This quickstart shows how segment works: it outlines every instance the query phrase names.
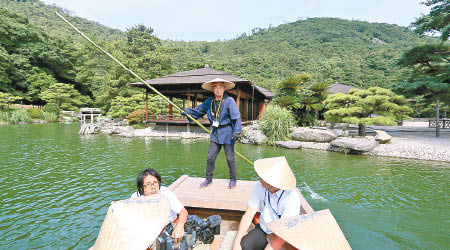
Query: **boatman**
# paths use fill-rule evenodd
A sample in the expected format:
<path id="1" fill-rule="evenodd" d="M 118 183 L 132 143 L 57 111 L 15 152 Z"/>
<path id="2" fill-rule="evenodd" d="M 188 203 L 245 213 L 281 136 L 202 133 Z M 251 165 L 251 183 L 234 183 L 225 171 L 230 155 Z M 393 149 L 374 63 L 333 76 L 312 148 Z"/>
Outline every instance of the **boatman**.
<path id="1" fill-rule="evenodd" d="M 292 216 L 296 216 L 300 214 L 300 197 L 296 189 L 296 179 L 285 157 L 277 157 L 273 158 L 267 158 L 258 160 L 254 162 L 254 169 L 261 179 L 255 185 L 251 194 L 247 209 L 241 220 L 233 246 L 233 250 L 251 250 L 286 249 L 290 245 L 281 238 L 272 233 L 267 224 L 272 221 Z M 253 229 L 246 234 L 250 226 L 255 215 L 259 210 L 260 214 L 260 221 Z"/>
<path id="2" fill-rule="evenodd" d="M 208 152 L 206 168 L 206 179 L 200 184 L 200 188 L 204 188 L 212 183 L 215 166 L 215 160 L 222 147 L 224 148 L 230 175 L 229 188 L 235 188 L 236 186 L 237 173 L 234 150 L 234 144 L 242 131 L 240 112 L 233 98 L 227 95 L 225 91 L 235 87 L 235 83 L 219 78 L 217 78 L 202 84 L 202 88 L 213 92 L 215 97 L 210 97 L 197 107 L 193 109 L 189 108 L 184 111 L 193 117 L 193 118 L 198 119 L 202 117 L 206 114 L 212 126 L 212 130 L 210 138 L 210 144 Z"/>

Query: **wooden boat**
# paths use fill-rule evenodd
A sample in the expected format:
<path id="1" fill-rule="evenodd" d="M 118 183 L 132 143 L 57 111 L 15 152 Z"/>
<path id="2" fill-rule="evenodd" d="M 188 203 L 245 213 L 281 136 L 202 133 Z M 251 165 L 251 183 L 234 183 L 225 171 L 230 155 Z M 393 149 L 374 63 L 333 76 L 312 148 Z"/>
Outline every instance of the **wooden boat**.
<path id="1" fill-rule="evenodd" d="M 219 249 L 226 232 L 234 231 L 238 231 L 239 222 L 245 211 L 253 188 L 257 181 L 238 180 L 236 189 L 228 189 L 228 180 L 220 179 L 214 179 L 213 183 L 206 188 L 202 189 L 198 188 L 200 184 L 205 178 L 196 178 L 183 175 L 170 185 L 169 187 L 177 196 L 184 205 L 189 214 L 194 214 L 204 219 L 209 216 L 217 214 L 222 217 L 221 231 L 221 235 L 216 237 L 213 243 L 209 246 L 202 249 Z M 314 210 L 298 190 L 301 201 L 301 210 L 300 215 L 313 214 Z M 345 237 L 342 238 L 346 242 Z"/>

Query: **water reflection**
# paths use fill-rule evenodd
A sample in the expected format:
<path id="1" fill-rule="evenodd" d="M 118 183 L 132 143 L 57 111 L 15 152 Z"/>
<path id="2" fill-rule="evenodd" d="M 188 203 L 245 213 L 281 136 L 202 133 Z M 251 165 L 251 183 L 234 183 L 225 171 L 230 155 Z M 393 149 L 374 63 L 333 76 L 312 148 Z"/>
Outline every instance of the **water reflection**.
<path id="1" fill-rule="evenodd" d="M 183 174 L 200 177 L 204 176 L 208 143 L 204 140 L 192 140 L 129 138 L 114 137 L 101 135 L 81 136 L 77 134 L 80 125 L 56 124 L 0 126 L 0 166 L 2 170 L 0 177 L 0 236 L 0 249 L 84 249 L 93 244 L 111 200 L 126 199 L 135 189 L 135 177 L 142 169 L 150 167 L 158 169 L 162 175 L 163 185 L 167 186 Z M 235 148 L 252 160 L 285 155 L 296 175 L 299 188 L 315 210 L 330 208 L 354 249 L 445 249 L 450 243 L 449 234 L 450 222 L 448 214 L 450 187 L 449 182 L 450 164 L 444 163 L 365 156 L 356 156 L 312 150 L 289 150 L 265 146 L 244 145 L 238 144 Z M 238 178 L 256 180 L 257 176 L 250 165 L 237 157 Z M 229 178 L 224 152 L 218 155 L 215 177 L 220 178 Z"/>

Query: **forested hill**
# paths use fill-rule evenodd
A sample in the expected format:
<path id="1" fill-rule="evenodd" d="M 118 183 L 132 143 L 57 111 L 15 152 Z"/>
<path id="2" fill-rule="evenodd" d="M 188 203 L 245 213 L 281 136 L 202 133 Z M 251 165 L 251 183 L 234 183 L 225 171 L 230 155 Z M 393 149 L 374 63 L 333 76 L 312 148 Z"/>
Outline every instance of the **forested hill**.
<path id="1" fill-rule="evenodd" d="M 140 91 L 128 86 L 135 79 L 86 42 L 79 42 L 83 39 L 54 14 L 53 10 L 66 13 L 66 17 L 89 36 L 99 40 L 99 44 L 144 78 L 149 79 L 180 71 L 202 67 L 207 64 L 216 69 L 225 71 L 248 79 L 254 83 L 276 91 L 282 79 L 298 73 L 306 73 L 312 77 L 312 82 L 341 83 L 364 88 L 375 86 L 387 87 L 392 83 L 402 80 L 402 69 L 394 65 L 403 53 L 413 47 L 434 39 L 429 37 L 421 38 L 406 28 L 394 25 L 345 20 L 333 18 L 312 18 L 274 27 L 253 30 L 248 34 L 243 34 L 233 40 L 209 42 L 162 41 L 154 35 L 152 28 L 141 25 L 132 26 L 125 32 L 107 27 L 91 21 L 71 15 L 69 11 L 53 6 L 47 6 L 40 1 L 14 1 L 0 0 L 0 92 L 6 92 L 22 97 L 24 102 L 42 104 L 46 102 L 41 94 L 56 82 L 72 85 L 81 97 L 71 106 L 101 106 L 107 111 L 115 98 L 132 96 Z M 87 96 L 93 101 L 89 103 L 80 100 Z"/>
<path id="2" fill-rule="evenodd" d="M 125 33 L 120 30 L 107 27 L 97 22 L 88 20 L 84 18 L 77 17 L 74 13 L 69 10 L 60 8 L 60 7 L 49 5 L 45 5 L 42 1 L 32 0 L 13 1 L 9 0 L 0 0 L 0 7 L 3 7 L 9 10 L 26 16 L 32 24 L 42 27 L 46 32 L 60 37 L 69 36 L 80 42 L 82 38 L 75 31 L 54 14 L 55 10 L 61 13 L 65 13 L 68 20 L 92 37 L 100 40 L 113 41 L 125 37 Z"/>
<path id="3" fill-rule="evenodd" d="M 402 77 L 402 69 L 396 66 L 396 62 L 406 50 L 423 43 L 433 38 L 421 38 L 405 27 L 381 23 L 372 23 L 331 18 L 312 18 L 271 28 L 261 29 L 255 29 L 249 34 L 243 34 L 237 38 L 229 41 L 205 42 L 188 42 L 168 41 L 169 45 L 179 49 L 175 55 L 173 62 L 178 69 L 187 69 L 207 63 L 212 67 L 234 73 L 249 79 L 253 82 L 274 90 L 281 79 L 296 73 L 306 73 L 311 75 L 314 81 L 332 83 L 337 82 L 364 88 L 372 86 L 388 86 Z"/>

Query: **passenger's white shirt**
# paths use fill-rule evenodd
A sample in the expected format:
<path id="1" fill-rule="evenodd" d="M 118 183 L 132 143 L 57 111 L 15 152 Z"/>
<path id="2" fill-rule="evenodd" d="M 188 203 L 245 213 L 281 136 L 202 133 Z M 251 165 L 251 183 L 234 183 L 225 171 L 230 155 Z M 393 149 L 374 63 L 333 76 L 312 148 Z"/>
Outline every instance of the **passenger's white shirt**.
<path id="1" fill-rule="evenodd" d="M 162 186 L 161 186 L 159 191 L 158 194 L 164 195 L 168 200 L 170 204 L 170 213 L 167 222 L 168 223 L 174 220 L 184 207 L 177 197 L 169 188 Z M 143 197 L 141 196 L 137 190 L 136 192 L 135 191 L 131 196 L 131 198 Z"/>
<path id="2" fill-rule="evenodd" d="M 250 200 L 247 204 L 255 210 L 259 210 L 261 214 L 260 221 L 260 225 L 262 230 L 268 234 L 272 232 L 267 228 L 266 224 L 274 220 L 287 217 L 299 215 L 300 213 L 300 197 L 296 190 L 280 190 L 272 194 L 272 193 L 262 186 L 259 181 L 255 186 L 251 194 Z"/>

